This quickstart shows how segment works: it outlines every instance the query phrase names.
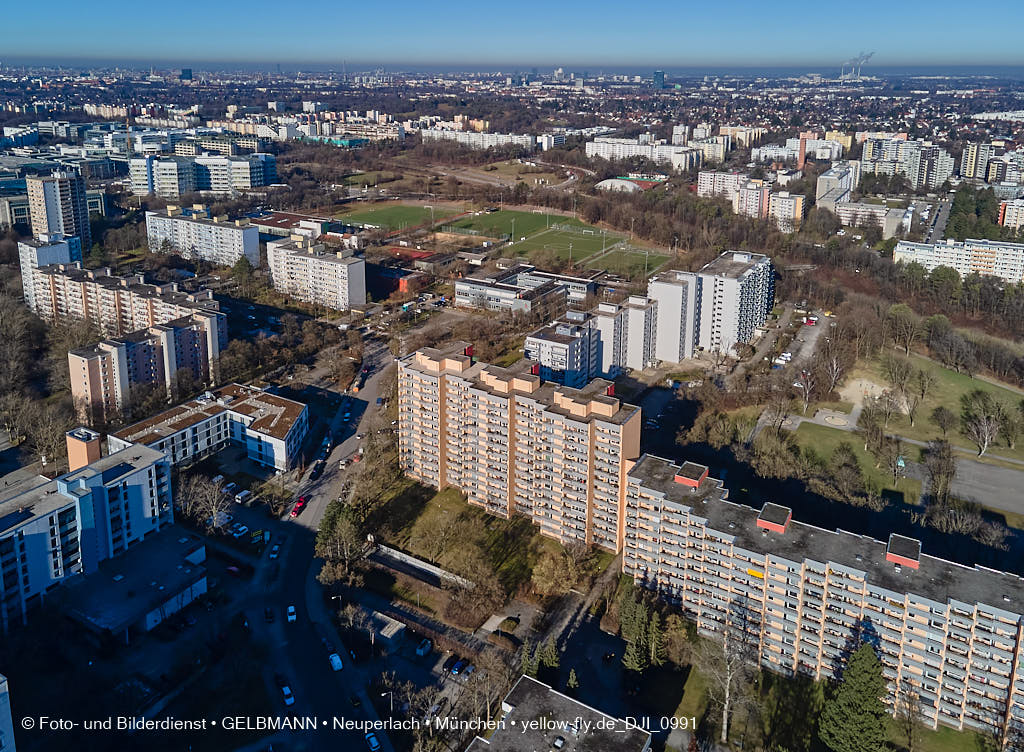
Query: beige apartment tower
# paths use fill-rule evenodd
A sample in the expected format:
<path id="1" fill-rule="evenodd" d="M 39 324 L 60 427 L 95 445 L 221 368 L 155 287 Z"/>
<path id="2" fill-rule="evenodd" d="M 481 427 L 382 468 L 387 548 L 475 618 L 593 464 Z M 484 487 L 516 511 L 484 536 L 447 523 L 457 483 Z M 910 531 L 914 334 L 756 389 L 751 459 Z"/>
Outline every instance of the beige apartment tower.
<path id="1" fill-rule="evenodd" d="M 542 381 L 537 363 L 525 359 L 507 369 L 474 361 L 469 343 L 453 342 L 440 349 L 426 348 L 399 360 L 399 443 L 401 467 L 411 476 L 438 489 L 453 485 L 465 493 L 470 503 L 504 519 L 518 513 L 527 516 L 543 533 L 564 543 L 579 541 L 616 552 L 622 548 L 626 471 L 639 454 L 641 410 L 614 397 L 613 383 L 598 378 L 579 390 Z"/>

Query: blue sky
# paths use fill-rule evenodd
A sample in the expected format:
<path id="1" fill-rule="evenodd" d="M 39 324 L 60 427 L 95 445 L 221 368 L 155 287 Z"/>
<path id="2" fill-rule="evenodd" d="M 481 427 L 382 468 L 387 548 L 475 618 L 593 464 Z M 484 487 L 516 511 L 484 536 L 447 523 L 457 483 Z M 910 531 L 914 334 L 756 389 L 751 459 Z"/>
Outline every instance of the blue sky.
<path id="1" fill-rule="evenodd" d="M 293 4 L 276 0 L 216 0 L 196 5 L 149 2 L 119 2 L 97 5 L 75 0 L 51 0 L 47 3 L 15 2 L 5 9 L 2 61 L 78 58 L 143 61 L 185 66 L 201 61 L 300 63 L 462 64 L 467 63 L 528 67 L 589 66 L 590 70 L 619 66 L 682 67 L 687 66 L 834 65 L 863 51 L 875 51 L 874 65 L 987 64 L 1024 65 L 1020 35 L 1024 22 L 1023 0 L 989 0 L 982 4 L 937 0 L 863 0 L 853 3 L 735 0 L 717 3 L 706 0 L 653 0 L 643 3 L 566 0 L 559 2 L 466 0 L 365 2 L 338 0 L 308 0 Z"/>

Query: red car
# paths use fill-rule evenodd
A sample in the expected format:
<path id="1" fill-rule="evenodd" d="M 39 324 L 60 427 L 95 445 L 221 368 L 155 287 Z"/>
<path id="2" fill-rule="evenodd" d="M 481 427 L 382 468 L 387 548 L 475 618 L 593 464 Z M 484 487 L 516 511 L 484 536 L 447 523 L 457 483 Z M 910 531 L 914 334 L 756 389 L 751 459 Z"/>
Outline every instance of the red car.
<path id="1" fill-rule="evenodd" d="M 299 497 L 290 513 L 290 517 L 293 518 L 297 517 L 304 509 L 307 503 L 306 497 Z"/>

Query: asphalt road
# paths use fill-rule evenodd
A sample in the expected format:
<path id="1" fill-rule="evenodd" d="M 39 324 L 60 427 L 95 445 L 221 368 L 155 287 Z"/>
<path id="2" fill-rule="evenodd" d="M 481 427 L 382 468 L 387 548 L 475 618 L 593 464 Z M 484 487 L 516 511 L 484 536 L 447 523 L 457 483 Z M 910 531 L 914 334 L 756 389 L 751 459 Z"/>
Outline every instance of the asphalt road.
<path id="1" fill-rule="evenodd" d="M 383 369 L 392 359 L 385 345 L 371 340 L 364 348 L 364 363 L 372 370 L 359 394 L 349 399 L 353 418 L 360 423 L 341 424 L 342 408 L 331 422 L 334 434 L 344 436 L 331 453 L 323 475 L 316 483 L 304 482 L 299 493 L 310 498 L 306 510 L 296 518 L 287 518 L 276 526 L 275 536 L 286 538 L 277 563 L 264 557 L 253 584 L 254 595 L 244 611 L 256 638 L 264 638 L 269 646 L 266 677 L 281 715 L 286 711 L 279 688 L 272 682 L 275 673 L 285 676 L 297 700 L 286 712 L 302 717 L 317 716 L 319 732 L 279 733 L 270 739 L 277 749 L 312 751 L 367 749 L 363 731 L 334 729 L 334 719 L 377 719 L 364 688 L 370 677 L 352 659 L 333 628 L 321 600 L 321 588 L 313 579 L 318 570 L 313 555 L 316 531 L 329 502 L 340 494 L 345 472 L 339 466 L 339 460 L 357 451 L 360 442 L 356 437 L 372 417 Z M 321 640 L 326 635 L 344 661 L 344 670 L 335 673 L 329 665 L 328 653 Z M 298 615 L 295 623 L 286 623 L 285 610 L 294 604 Z M 393 751 L 384 733 L 376 731 L 384 752 Z M 360 696 L 361 706 L 355 709 L 348 700 L 353 693 Z M 265 623 L 264 608 L 270 608 L 274 614 L 274 623 Z M 262 749 L 263 744 L 245 749 Z M 356 399 L 364 404 L 351 405 Z"/>
<path id="2" fill-rule="evenodd" d="M 1023 471 L 970 460 L 958 459 L 956 475 L 952 485 L 952 491 L 955 496 L 979 503 L 988 508 L 1024 515 L 1024 498 L 1019 491 L 1024 483 L 1024 475 Z"/>
<path id="3" fill-rule="evenodd" d="M 926 243 L 937 243 L 942 240 L 950 215 L 952 204 L 952 200 L 947 198 L 940 201 L 938 212 L 933 221 L 926 239 Z"/>

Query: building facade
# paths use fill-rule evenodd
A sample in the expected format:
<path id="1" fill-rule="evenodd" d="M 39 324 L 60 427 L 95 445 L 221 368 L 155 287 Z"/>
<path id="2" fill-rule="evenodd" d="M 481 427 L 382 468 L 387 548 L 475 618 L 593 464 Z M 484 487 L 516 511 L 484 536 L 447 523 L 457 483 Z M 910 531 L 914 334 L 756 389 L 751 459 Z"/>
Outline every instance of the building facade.
<path id="1" fill-rule="evenodd" d="M 781 232 L 790 233 L 796 232 L 802 223 L 805 213 L 805 200 L 803 195 L 786 192 L 771 193 L 769 198 L 768 217 L 774 221 Z"/>
<path id="2" fill-rule="evenodd" d="M 973 274 L 996 277 L 1010 283 L 1018 283 L 1024 280 L 1024 243 L 968 239 L 961 242 L 950 239 L 939 243 L 932 244 L 901 241 L 894 247 L 893 257 L 894 263 L 918 263 L 928 271 L 940 266 L 951 267 L 963 277 Z"/>
<path id="3" fill-rule="evenodd" d="M 207 290 L 186 293 L 179 290 L 177 283 L 146 284 L 142 274 L 119 277 L 114 276 L 109 266 L 85 271 L 78 262 L 71 264 L 56 264 L 31 270 L 34 303 L 33 312 L 48 321 L 75 319 L 91 321 L 105 336 L 120 336 L 202 312 L 216 318 L 220 342 L 227 341 L 227 321 L 211 291 Z"/>
<path id="4" fill-rule="evenodd" d="M 765 668 L 787 675 L 801 674 L 817 679 L 838 678 L 848 657 L 862 641 L 870 642 L 879 656 L 889 692 L 886 702 L 894 710 L 897 690 L 910 686 L 919 697 L 921 718 L 932 727 L 939 724 L 985 732 L 1024 727 L 1024 582 L 1021 577 L 978 566 L 970 567 L 922 554 L 920 541 L 894 534 L 885 542 L 839 530 L 829 530 L 794 521 L 790 508 L 767 502 L 760 510 L 728 501 L 721 482 L 709 477 L 707 468 L 690 462 L 681 466 L 646 454 L 629 472 L 623 571 L 682 610 L 701 634 L 721 639 L 728 634 Z"/>
<path id="5" fill-rule="evenodd" d="M 18 242 L 19 258 L 23 287 L 23 293 L 26 303 L 31 310 L 36 310 L 33 277 L 34 269 L 55 264 L 68 264 L 82 261 L 80 238 L 76 236 L 66 238 L 60 235 L 42 235 L 32 239 Z"/>
<path id="6" fill-rule="evenodd" d="M 85 180 L 78 172 L 68 171 L 55 171 L 51 176 L 27 176 L 26 184 L 33 235 L 76 237 L 80 240 L 80 248 L 87 252 L 92 246 Z"/>
<path id="7" fill-rule="evenodd" d="M 242 257 L 247 258 L 254 269 L 260 264 L 259 243 L 259 230 L 245 219 L 232 222 L 220 217 L 210 219 L 194 214 L 186 216 L 178 207 L 168 206 L 165 213 L 146 211 L 146 225 L 149 248 L 154 252 L 171 252 L 190 259 L 200 259 L 222 266 L 232 266 Z"/>
<path id="8" fill-rule="evenodd" d="M 1000 225 L 1011 228 L 1017 231 L 1024 225 L 1024 199 L 1015 199 L 1001 202 L 998 220 Z"/>
<path id="9" fill-rule="evenodd" d="M 14 624 L 23 623 L 28 612 L 43 602 L 47 593 L 72 576 L 94 572 L 101 561 L 123 554 L 128 548 L 173 522 L 170 466 L 162 453 L 143 447 L 133 447 L 101 456 L 100 435 L 81 427 L 67 434 L 70 471 L 52 480 L 43 476 L 30 477 L 5 488 L 0 500 L 0 515 L 6 522 L 0 534 L 0 622 L 5 630 Z"/>
<path id="10" fill-rule="evenodd" d="M 581 388 L 592 379 L 599 376 L 599 335 L 591 316 L 570 310 L 563 320 L 556 321 L 528 335 L 524 343 L 524 358 L 538 362 L 540 379 L 575 388 Z"/>
<path id="11" fill-rule="evenodd" d="M 320 305 L 336 310 L 345 310 L 366 304 L 365 262 L 363 258 L 355 256 L 352 251 L 329 252 L 325 245 L 315 243 L 304 237 L 297 237 L 267 243 L 267 261 L 274 288 L 280 292 L 303 301 Z"/>
<path id="12" fill-rule="evenodd" d="M 746 174 L 734 172 L 701 171 L 698 176 L 697 193 L 701 197 L 714 197 L 719 196 L 731 201 L 740 187 L 746 184 L 751 179 Z"/>
<path id="13" fill-rule="evenodd" d="M 172 465 L 187 465 L 219 451 L 230 442 L 245 447 L 250 460 L 280 472 L 290 469 L 299 458 L 302 443 L 308 433 L 309 421 L 307 406 L 257 388 L 235 384 L 229 384 L 155 416 L 127 427 L 109 436 L 108 445 L 115 448 L 136 445 L 144 445 L 165 454 Z"/>
<path id="14" fill-rule="evenodd" d="M 138 389 L 148 387 L 161 389 L 171 398 L 183 383 L 189 387 L 214 381 L 220 352 L 228 343 L 221 339 L 223 314 L 199 311 L 188 317 L 145 328 L 121 337 L 106 339 L 92 346 L 68 352 L 71 392 L 80 419 L 95 424 L 112 420 L 140 396 Z"/>
<path id="15" fill-rule="evenodd" d="M 612 382 L 596 379 L 580 390 L 541 381 L 538 364 L 525 360 L 507 369 L 473 361 L 471 345 L 455 341 L 442 349 L 423 349 L 398 361 L 399 456 L 402 469 L 412 477 L 435 488 L 458 487 L 471 504 L 506 519 L 515 513 L 526 515 L 546 535 L 565 543 L 582 542 L 617 552 L 622 536 L 625 467 L 639 454 L 640 409 L 614 398 Z"/>

